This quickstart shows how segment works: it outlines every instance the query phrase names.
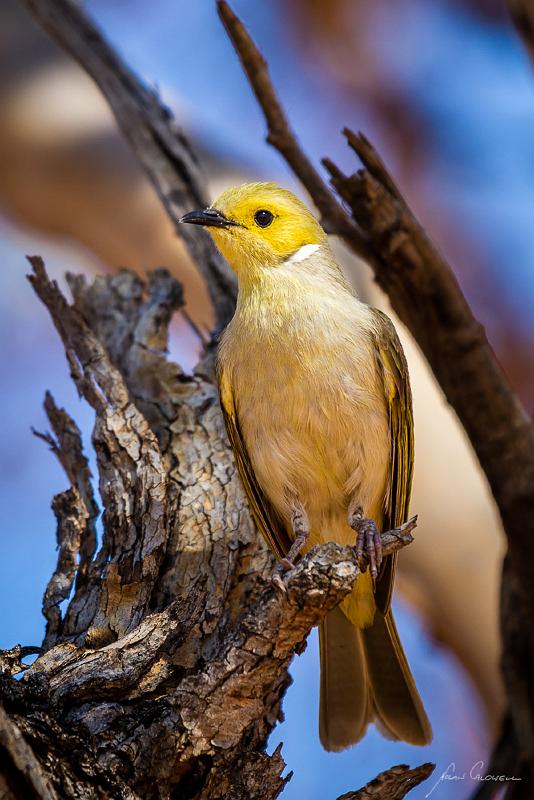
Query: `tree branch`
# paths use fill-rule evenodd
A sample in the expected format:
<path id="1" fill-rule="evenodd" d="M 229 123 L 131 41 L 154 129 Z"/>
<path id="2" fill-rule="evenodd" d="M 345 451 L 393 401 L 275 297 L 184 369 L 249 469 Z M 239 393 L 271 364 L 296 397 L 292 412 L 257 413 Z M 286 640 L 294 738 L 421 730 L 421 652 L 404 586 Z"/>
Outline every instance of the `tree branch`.
<path id="1" fill-rule="evenodd" d="M 176 125 L 168 108 L 164 106 L 155 91 L 144 86 L 113 49 L 101 32 L 74 0 L 20 0 L 49 35 L 75 59 L 91 77 L 107 99 L 118 125 L 156 190 L 168 214 L 206 280 L 215 311 L 217 328 L 223 327 L 233 315 L 237 287 L 233 276 L 207 234 L 198 226 L 178 226 L 178 221 L 185 212 L 208 205 L 204 179 L 197 158 L 185 136 Z"/>
<path id="2" fill-rule="evenodd" d="M 412 769 L 405 765 L 397 765 L 381 773 L 373 780 L 358 790 L 341 795 L 337 800 L 402 800 L 406 794 L 429 777 L 436 766 L 431 763 L 425 763 Z"/>
<path id="3" fill-rule="evenodd" d="M 448 264 L 430 242 L 422 228 L 404 202 L 377 154 L 365 137 L 346 130 L 347 140 L 367 168 L 347 178 L 331 162 L 327 162 L 336 188 L 365 232 L 377 257 L 373 265 L 377 281 L 388 295 L 397 313 L 413 334 L 428 360 L 448 400 L 456 411 L 471 441 L 497 502 L 508 538 L 511 556 L 520 581 L 529 616 L 534 621 L 534 589 L 530 576 L 530 564 L 534 562 L 534 541 L 528 532 L 534 509 L 534 428 L 519 401 L 510 388 L 488 343 L 483 328 L 475 319 Z"/>
<path id="4" fill-rule="evenodd" d="M 369 257 L 369 253 L 365 240 L 346 214 L 301 148 L 294 133 L 291 129 L 271 81 L 267 63 L 254 43 L 243 24 L 224 0 L 217 1 L 219 15 L 236 50 L 249 81 L 264 114 L 268 130 L 267 141 L 279 151 L 307 190 L 321 214 L 321 222 L 326 231 L 341 234 L 361 257 Z"/>
<path id="5" fill-rule="evenodd" d="M 98 413 L 94 436 L 101 475 L 100 489 L 105 508 L 104 519 L 106 531 L 101 555 L 94 564 L 91 579 L 95 589 L 92 610 L 93 618 L 88 632 L 88 607 L 84 608 L 83 632 L 74 624 L 72 635 L 79 633 L 103 644 L 106 639 L 117 637 L 136 626 L 145 613 L 166 547 L 168 534 L 164 510 L 167 487 L 166 474 L 157 440 L 145 420 L 130 400 L 127 387 L 120 372 L 112 365 L 103 346 L 89 329 L 78 311 L 68 305 L 55 283 L 49 280 L 40 257 L 29 257 L 34 272 L 29 278 L 37 294 L 48 309 L 65 346 L 74 379 L 80 392 Z M 84 527 L 84 519 L 69 525 L 69 530 L 61 533 L 61 544 L 74 534 L 72 525 Z M 112 457 L 115 451 L 128 456 L 114 461 Z M 127 612 L 124 606 L 124 593 L 128 594 Z M 82 548 L 81 539 L 75 546 Z M 60 596 L 53 592 L 54 601 Z M 76 503 L 83 502 L 80 495 Z M 44 603 L 52 602 L 50 596 Z M 102 568 L 105 578 L 101 580 Z"/>
<path id="6" fill-rule="evenodd" d="M 32 429 L 36 436 L 46 442 L 57 457 L 67 476 L 83 505 L 79 510 L 80 516 L 85 516 L 85 530 L 73 555 L 76 559 L 79 555 L 79 561 L 75 566 L 77 584 L 86 582 L 89 565 L 94 555 L 97 543 L 96 522 L 100 512 L 95 499 L 91 482 L 92 478 L 87 458 L 84 456 L 80 430 L 75 422 L 65 410 L 57 407 L 51 394 L 47 392 L 45 396 L 44 407 L 53 431 L 54 437 L 49 433 L 41 433 Z M 58 543 L 61 552 L 60 532 L 58 527 Z M 62 521 L 62 513 L 58 517 L 58 526 Z M 68 597 L 70 585 L 64 596 Z M 74 504 L 79 502 L 73 499 Z"/>
<path id="7" fill-rule="evenodd" d="M 58 495 L 53 499 L 52 506 L 57 522 L 57 543 L 59 552 L 56 569 L 49 581 L 43 599 L 43 613 L 47 621 L 46 634 L 44 644 L 45 648 L 51 647 L 60 635 L 61 631 L 61 618 L 60 603 L 69 597 L 74 581 L 78 564 L 78 558 L 83 544 L 90 539 L 88 535 L 88 512 L 76 488 L 72 487 L 67 491 Z"/>
<path id="8" fill-rule="evenodd" d="M 529 53 L 531 59 L 534 63 L 534 7 L 531 0 L 507 0 L 508 9 L 516 28 L 524 43 Z"/>
<path id="9" fill-rule="evenodd" d="M 28 668 L 30 666 L 21 660 L 29 655 L 38 654 L 42 652 L 41 647 L 26 646 L 16 645 L 10 649 L 0 651 L 0 677 L 12 676 L 19 673 Z"/>
<path id="10" fill-rule="evenodd" d="M 295 650 L 301 649 L 310 630 L 351 591 L 360 571 L 354 548 L 330 543 L 313 549 L 283 579 L 285 591 L 280 591 L 266 580 L 238 618 L 224 628 L 219 655 L 212 658 L 204 671 L 186 677 L 176 688 L 177 696 L 188 697 L 181 710 L 182 721 L 187 713 L 189 736 L 193 725 L 201 725 L 196 735 L 202 737 L 204 748 L 214 743 L 214 736 L 221 747 L 235 746 L 243 731 L 254 719 L 256 703 L 252 702 L 248 710 L 244 710 L 244 698 L 254 696 L 253 686 L 259 697 L 268 694 L 279 679 Z M 28 676 L 36 672 L 46 677 L 52 701 L 60 705 L 114 699 L 119 688 L 122 697 L 137 698 L 143 693 L 156 692 L 172 676 L 175 654 L 201 617 L 203 594 L 198 591 L 190 594 L 187 603 L 175 602 L 159 614 L 147 616 L 140 625 L 111 647 L 85 650 L 82 654 L 67 643 L 42 656 Z M 387 533 L 382 538 L 385 555 L 396 552 L 414 539 L 410 534 Z M 196 712 L 194 696 L 210 703 L 209 725 L 205 713 Z M 145 674 L 150 674 L 150 681 L 144 680 L 140 691 L 139 680 Z M 232 698 L 236 698 L 240 709 L 232 707 Z"/>

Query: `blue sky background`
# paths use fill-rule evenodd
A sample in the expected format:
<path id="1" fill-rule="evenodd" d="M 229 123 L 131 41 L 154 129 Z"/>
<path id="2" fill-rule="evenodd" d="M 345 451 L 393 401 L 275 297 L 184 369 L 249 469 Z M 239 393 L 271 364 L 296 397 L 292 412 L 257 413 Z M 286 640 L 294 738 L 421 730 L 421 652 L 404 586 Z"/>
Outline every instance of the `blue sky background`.
<path id="1" fill-rule="evenodd" d="M 419 181 L 428 203 L 415 208 L 425 223 L 437 214 L 449 222 L 433 233 L 447 255 L 456 255 L 455 242 L 444 232 L 458 229 L 476 248 L 477 269 L 460 272 L 463 286 L 496 343 L 507 322 L 491 310 L 501 304 L 527 339 L 533 338 L 534 274 L 532 259 L 534 240 L 534 81 L 528 60 L 511 27 L 482 20 L 454 2 L 414 0 L 388 25 L 382 26 L 376 43 L 392 85 L 411 101 L 430 135 Z M 2 521 L 0 571 L 0 647 L 40 643 L 44 627 L 40 613 L 42 593 L 55 562 L 55 523 L 49 506 L 53 494 L 66 488 L 65 477 L 44 444 L 31 436 L 30 427 L 47 428 L 41 406 L 46 388 L 75 416 L 89 443 L 92 415 L 70 383 L 63 351 L 43 307 L 36 301 L 25 277 L 24 253 L 40 252 L 57 278 L 74 266 L 69 248 L 18 230 L 0 217 L 0 341 L 0 375 L 3 433 L 0 451 L 0 517 Z M 86 4 L 135 70 L 161 89 L 164 98 L 201 142 L 222 157 L 234 160 L 252 174 L 294 184 L 279 156 L 264 144 L 264 123 L 210 0 L 157 0 L 149 9 L 144 2 L 91 0 Z M 399 628 L 436 731 L 434 744 L 422 749 L 387 741 L 373 731 L 358 747 L 337 755 L 323 753 L 317 738 L 318 660 L 316 635 L 293 667 L 294 682 L 284 702 L 286 721 L 271 735 L 270 748 L 284 741 L 283 755 L 295 775 L 283 794 L 285 800 L 333 798 L 360 785 L 394 763 L 437 761 L 436 777 L 409 795 L 415 799 L 425 797 L 440 773 L 453 761 L 459 775 L 487 756 L 488 739 L 475 696 L 463 672 L 451 656 L 430 641 L 419 620 L 406 605 L 397 604 Z M 345 124 L 369 133 L 395 174 L 403 166 L 368 105 L 347 104 L 308 59 L 306 66 L 278 2 L 234 1 L 234 8 L 242 15 L 268 58 L 274 81 L 306 150 L 315 160 L 328 153 L 347 171 L 355 166 L 339 132 Z M 469 779 L 441 784 L 431 795 L 438 800 L 463 800 L 473 788 Z M 180 339 L 174 346 L 185 360 L 188 343 Z M 82 265 L 76 249 L 76 267 L 88 266 L 91 257 Z"/>

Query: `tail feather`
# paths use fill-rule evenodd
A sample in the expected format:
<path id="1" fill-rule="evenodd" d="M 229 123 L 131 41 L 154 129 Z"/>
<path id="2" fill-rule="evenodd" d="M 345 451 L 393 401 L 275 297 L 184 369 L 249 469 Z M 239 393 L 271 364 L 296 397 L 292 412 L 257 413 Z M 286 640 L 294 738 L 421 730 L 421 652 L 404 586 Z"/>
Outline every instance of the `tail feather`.
<path id="1" fill-rule="evenodd" d="M 370 698 L 364 649 L 360 630 L 354 627 L 342 611 L 337 607 L 329 613 L 320 626 L 319 630 L 321 673 L 319 731 L 321 743 L 327 751 L 337 751 L 342 750 L 358 741 L 364 734 L 370 717 Z"/>
<path id="2" fill-rule="evenodd" d="M 372 701 L 378 727 L 393 739 L 397 739 L 416 745 L 427 745 L 432 739 L 431 727 L 401 644 L 391 610 L 384 616 L 377 611 L 372 626 L 362 631 L 368 673 L 371 686 Z"/>
<path id="3" fill-rule="evenodd" d="M 379 729 L 386 737 L 418 745 L 430 743 L 432 736 L 431 728 L 401 645 L 391 611 L 384 616 L 376 610 L 373 624 L 363 629 L 354 626 L 339 608 L 329 613 L 320 627 L 321 683 L 319 730 L 321 742 L 327 751 L 338 751 L 358 742 L 363 736 L 370 721 L 375 721 Z"/>

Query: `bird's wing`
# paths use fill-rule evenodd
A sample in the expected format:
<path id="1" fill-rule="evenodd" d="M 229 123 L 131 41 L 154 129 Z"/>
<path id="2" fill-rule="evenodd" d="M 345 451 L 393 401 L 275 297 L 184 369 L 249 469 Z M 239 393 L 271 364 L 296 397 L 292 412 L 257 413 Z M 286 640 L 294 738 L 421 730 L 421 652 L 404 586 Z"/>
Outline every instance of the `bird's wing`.
<path id="1" fill-rule="evenodd" d="M 275 555 L 279 558 L 284 558 L 292 544 L 283 521 L 262 491 L 258 483 L 241 433 L 236 403 L 234 397 L 233 389 L 229 374 L 223 367 L 219 366 L 218 375 L 221 406 L 228 436 L 242 482 L 257 526 Z"/>
<path id="2" fill-rule="evenodd" d="M 406 359 L 396 331 L 390 319 L 379 310 L 373 309 L 377 322 L 376 347 L 379 369 L 383 377 L 385 394 L 389 417 L 391 467 L 390 478 L 386 497 L 383 530 L 387 530 L 407 522 L 412 483 L 414 456 L 414 445 L 412 399 Z M 396 561 L 396 554 L 385 558 L 377 581 L 376 596 L 377 607 L 384 613 L 388 610 L 391 598 Z"/>

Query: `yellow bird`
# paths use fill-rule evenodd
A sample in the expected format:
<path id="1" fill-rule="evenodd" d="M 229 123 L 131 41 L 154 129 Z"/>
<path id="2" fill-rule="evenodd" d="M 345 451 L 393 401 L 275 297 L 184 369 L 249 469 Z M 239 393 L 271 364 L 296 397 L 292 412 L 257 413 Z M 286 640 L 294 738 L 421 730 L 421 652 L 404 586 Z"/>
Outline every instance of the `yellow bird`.
<path id="1" fill-rule="evenodd" d="M 181 222 L 204 225 L 238 277 L 239 291 L 235 314 L 221 337 L 218 352 L 218 374 L 221 402 L 231 446 L 257 525 L 276 555 L 288 567 L 300 551 L 330 540 L 367 550 L 371 567 L 357 579 L 353 592 L 320 625 L 321 683 L 319 733 L 326 750 L 338 751 L 360 740 L 372 720 L 386 737 L 420 745 L 431 741 L 431 728 L 400 643 L 390 607 L 395 561 L 392 556 L 381 559 L 379 530 L 386 530 L 407 521 L 413 466 L 413 427 L 411 397 L 406 361 L 396 332 L 388 317 L 360 301 L 344 277 L 330 249 L 325 232 L 307 208 L 293 194 L 273 183 L 249 183 L 223 192 L 210 208 L 185 214 Z"/>

